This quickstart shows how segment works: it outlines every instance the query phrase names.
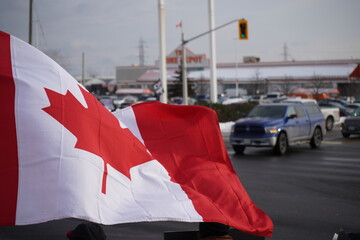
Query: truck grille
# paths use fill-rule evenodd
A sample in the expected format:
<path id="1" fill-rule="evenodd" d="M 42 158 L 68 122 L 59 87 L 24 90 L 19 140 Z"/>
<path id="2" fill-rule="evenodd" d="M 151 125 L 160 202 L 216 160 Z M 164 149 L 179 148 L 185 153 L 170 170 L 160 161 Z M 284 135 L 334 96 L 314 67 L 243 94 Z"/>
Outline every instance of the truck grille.
<path id="1" fill-rule="evenodd" d="M 248 134 L 261 135 L 265 133 L 264 128 L 260 126 L 235 126 L 234 133 L 237 135 Z"/>
<path id="2" fill-rule="evenodd" d="M 358 119 L 346 119 L 345 122 L 347 126 L 352 126 L 358 128 L 360 128 L 360 118 Z"/>

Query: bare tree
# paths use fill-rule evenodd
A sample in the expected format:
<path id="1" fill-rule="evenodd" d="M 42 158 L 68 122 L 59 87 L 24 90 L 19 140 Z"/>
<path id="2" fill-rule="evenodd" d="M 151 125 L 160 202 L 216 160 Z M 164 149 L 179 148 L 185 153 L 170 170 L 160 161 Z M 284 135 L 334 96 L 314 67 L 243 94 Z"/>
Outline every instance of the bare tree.
<path id="1" fill-rule="evenodd" d="M 96 71 L 92 70 L 88 70 L 89 77 L 92 78 L 97 78 L 98 77 L 98 73 Z"/>
<path id="2" fill-rule="evenodd" d="M 281 84 L 280 86 L 281 90 L 281 92 L 286 95 L 288 95 L 289 94 L 291 89 L 293 85 L 292 78 L 287 76 L 285 76 L 284 80 Z"/>
<path id="3" fill-rule="evenodd" d="M 260 78 L 260 71 L 257 69 L 255 72 L 254 78 L 253 81 L 253 85 L 252 83 L 253 87 L 252 89 L 253 91 L 252 90 L 253 93 L 251 94 L 255 95 L 259 94 L 262 89 L 262 92 L 264 92 L 264 87 Z"/>
<path id="4" fill-rule="evenodd" d="M 195 91 L 196 93 L 201 95 L 206 94 L 210 93 L 209 92 L 210 87 L 208 82 L 202 75 L 200 79 L 196 81 Z"/>
<path id="5" fill-rule="evenodd" d="M 44 51 L 44 53 L 56 62 L 62 67 L 69 72 L 71 71 L 71 68 L 67 57 L 66 57 L 58 50 L 52 49 L 48 49 L 50 50 Z"/>
<path id="6" fill-rule="evenodd" d="M 323 93 L 322 90 L 322 89 L 326 87 L 325 79 L 321 77 L 314 74 L 313 78 L 311 80 L 311 86 L 313 89 L 313 94 L 316 96 Z"/>

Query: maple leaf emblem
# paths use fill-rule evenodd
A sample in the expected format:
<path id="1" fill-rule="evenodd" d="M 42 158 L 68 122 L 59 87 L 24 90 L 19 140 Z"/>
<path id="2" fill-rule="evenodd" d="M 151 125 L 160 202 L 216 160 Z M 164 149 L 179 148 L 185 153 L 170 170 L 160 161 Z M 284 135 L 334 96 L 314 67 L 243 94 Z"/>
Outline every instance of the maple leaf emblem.
<path id="1" fill-rule="evenodd" d="M 68 91 L 63 95 L 49 89 L 44 88 L 50 102 L 50 106 L 42 109 L 55 119 L 73 134 L 77 139 L 75 148 L 90 152 L 102 158 L 104 163 L 103 179 L 102 184 L 102 193 L 106 194 L 106 181 L 108 172 L 107 165 L 108 164 L 118 171 L 122 173 L 130 179 L 130 168 L 149 161 L 153 159 L 146 149 L 144 145 L 131 133 L 129 129 L 121 127 L 118 119 L 110 112 L 91 94 L 79 86 L 80 89 L 89 108 L 86 108 L 76 99 L 72 93 Z"/>

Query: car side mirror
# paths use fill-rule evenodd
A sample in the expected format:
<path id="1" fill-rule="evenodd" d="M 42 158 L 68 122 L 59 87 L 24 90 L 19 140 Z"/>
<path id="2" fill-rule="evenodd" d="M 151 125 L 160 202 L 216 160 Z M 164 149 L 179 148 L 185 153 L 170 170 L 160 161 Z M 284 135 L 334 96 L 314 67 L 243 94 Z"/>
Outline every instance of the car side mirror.
<path id="1" fill-rule="evenodd" d="M 288 119 L 294 119 L 298 118 L 297 114 L 291 114 L 291 115 L 286 118 Z"/>

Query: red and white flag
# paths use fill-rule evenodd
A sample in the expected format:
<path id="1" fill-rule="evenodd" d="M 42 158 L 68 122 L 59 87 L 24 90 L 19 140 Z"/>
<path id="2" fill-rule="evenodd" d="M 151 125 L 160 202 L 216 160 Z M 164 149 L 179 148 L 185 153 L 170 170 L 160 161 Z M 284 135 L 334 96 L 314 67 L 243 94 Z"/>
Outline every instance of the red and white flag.
<path id="1" fill-rule="evenodd" d="M 0 144 L 0 225 L 24 225 L 71 217 L 106 224 L 147 221 L 220 222 L 254 235 L 270 236 L 274 228 L 271 219 L 252 202 L 233 169 L 224 145 L 215 112 L 207 108 L 196 106 L 177 106 L 153 102 L 140 104 L 112 113 L 105 109 L 97 99 L 87 91 L 61 67 L 41 52 L 24 42 L 0 31 L 0 129 L 1 133 Z"/>
<path id="2" fill-rule="evenodd" d="M 177 24 L 176 23 L 176 28 L 182 28 L 182 21 L 180 22 Z"/>

